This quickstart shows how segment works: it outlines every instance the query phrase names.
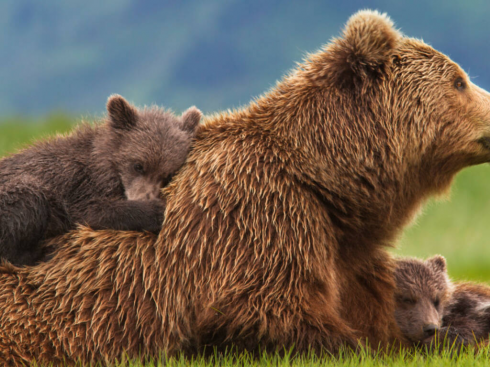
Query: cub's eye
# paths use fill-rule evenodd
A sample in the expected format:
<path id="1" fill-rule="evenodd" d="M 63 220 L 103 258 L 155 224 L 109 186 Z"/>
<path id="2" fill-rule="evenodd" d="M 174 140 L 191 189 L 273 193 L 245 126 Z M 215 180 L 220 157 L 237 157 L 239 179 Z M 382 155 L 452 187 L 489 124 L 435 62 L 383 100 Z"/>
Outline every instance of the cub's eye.
<path id="1" fill-rule="evenodd" d="M 418 302 L 417 301 L 415 298 L 407 297 L 400 295 L 396 297 L 397 302 L 400 303 L 407 305 L 414 305 Z"/>
<path id="2" fill-rule="evenodd" d="M 459 77 L 455 80 L 454 85 L 454 86 L 457 90 L 462 91 L 466 88 L 466 84 L 462 77 Z"/>
<path id="3" fill-rule="evenodd" d="M 164 187 L 168 185 L 173 178 L 173 175 L 168 175 L 162 182 L 162 187 Z"/>
<path id="4" fill-rule="evenodd" d="M 138 163 L 135 163 L 133 167 L 134 171 L 140 174 L 143 174 L 144 172 L 144 168 L 142 164 Z"/>
<path id="5" fill-rule="evenodd" d="M 433 305 L 437 308 L 438 308 L 440 304 L 440 300 L 438 299 L 437 299 L 433 301 Z"/>
<path id="6" fill-rule="evenodd" d="M 401 302 L 407 305 L 415 305 L 417 301 L 415 299 L 407 297 L 405 297 L 401 299 Z"/>

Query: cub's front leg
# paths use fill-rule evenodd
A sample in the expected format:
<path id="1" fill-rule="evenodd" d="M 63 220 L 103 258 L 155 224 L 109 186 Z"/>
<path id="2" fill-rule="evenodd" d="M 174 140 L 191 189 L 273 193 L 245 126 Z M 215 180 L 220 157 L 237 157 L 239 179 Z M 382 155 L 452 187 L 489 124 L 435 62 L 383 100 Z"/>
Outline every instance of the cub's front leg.
<path id="1" fill-rule="evenodd" d="M 17 266 L 24 265 L 34 265 L 42 257 L 42 250 L 40 244 L 46 234 L 51 216 L 50 204 L 46 196 L 39 185 L 26 179 L 18 182 L 12 182 L 0 188 L 0 258 L 8 261 Z"/>
<path id="2" fill-rule="evenodd" d="M 111 201 L 103 200 L 98 202 L 94 202 L 86 210 L 82 218 L 78 218 L 77 222 L 87 225 L 94 229 L 108 229 L 138 231 L 147 231 L 159 234 L 164 217 L 165 205 L 165 201 L 160 199 L 143 201 L 141 200 L 131 200 Z"/>

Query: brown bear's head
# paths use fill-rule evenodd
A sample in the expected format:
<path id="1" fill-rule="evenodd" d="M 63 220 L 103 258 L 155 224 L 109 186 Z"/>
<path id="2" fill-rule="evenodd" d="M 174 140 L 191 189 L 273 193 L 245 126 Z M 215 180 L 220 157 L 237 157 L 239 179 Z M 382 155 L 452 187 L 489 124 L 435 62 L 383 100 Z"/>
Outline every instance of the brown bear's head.
<path id="1" fill-rule="evenodd" d="M 157 107 L 146 108 L 139 110 L 132 106 L 122 96 L 114 95 L 109 98 L 107 105 L 108 116 L 106 146 L 104 150 L 110 156 L 106 157 L 120 176 L 125 190 L 126 197 L 130 200 L 143 200 L 154 199 L 159 196 L 161 188 L 169 182 L 172 176 L 182 165 L 185 161 L 202 114 L 197 108 L 191 107 L 179 118 L 169 112 Z"/>
<path id="2" fill-rule="evenodd" d="M 435 256 L 425 261 L 410 258 L 404 259 L 399 259 L 396 264 L 395 276 L 396 284 L 395 299 L 396 303 L 395 318 L 404 336 L 413 342 L 422 342 L 426 340 L 431 340 L 437 330 L 441 327 L 443 311 L 449 300 L 452 292 L 452 285 L 448 278 L 445 259 L 441 256 Z"/>
<path id="3" fill-rule="evenodd" d="M 370 184 L 369 169 L 374 169 L 379 179 L 381 173 L 389 180 L 396 176 L 410 183 L 414 189 L 428 193 L 438 192 L 447 187 L 455 173 L 467 166 L 490 161 L 490 94 L 472 83 L 466 73 L 454 62 L 422 41 L 406 37 L 396 30 L 388 17 L 375 11 L 364 10 L 353 15 L 348 21 L 341 37 L 334 40 L 319 52 L 311 55 L 291 79 L 307 78 L 309 83 L 304 95 L 322 94 L 323 101 L 314 100 L 304 101 L 321 107 L 316 113 L 324 122 L 324 128 L 329 137 L 315 140 L 334 144 L 325 146 L 322 158 L 329 160 L 327 169 L 331 170 L 338 160 L 334 154 L 342 151 L 342 158 L 353 174 L 361 176 L 364 181 Z M 385 165 L 379 169 L 380 162 Z"/>

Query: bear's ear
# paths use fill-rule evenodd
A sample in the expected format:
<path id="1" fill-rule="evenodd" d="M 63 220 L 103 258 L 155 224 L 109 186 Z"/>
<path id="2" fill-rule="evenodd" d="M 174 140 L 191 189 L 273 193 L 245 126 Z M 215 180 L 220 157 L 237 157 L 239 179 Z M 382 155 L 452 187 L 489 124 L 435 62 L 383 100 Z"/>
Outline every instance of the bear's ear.
<path id="1" fill-rule="evenodd" d="M 183 113 L 181 117 L 181 129 L 188 132 L 194 132 L 195 128 L 196 128 L 200 121 L 202 116 L 202 112 L 194 106 L 192 106 Z"/>
<path id="2" fill-rule="evenodd" d="M 136 126 L 137 122 L 137 118 L 138 114 L 136 109 L 127 102 L 122 96 L 116 94 L 110 96 L 107 103 L 107 108 L 110 124 L 112 128 L 118 129 L 127 130 L 131 129 Z"/>
<path id="3" fill-rule="evenodd" d="M 441 272 L 445 273 L 447 270 L 446 261 L 444 257 L 440 255 L 436 255 L 426 260 L 426 262 L 433 270 L 437 272 Z"/>
<path id="4" fill-rule="evenodd" d="M 337 82 L 344 85 L 347 83 L 355 85 L 371 77 L 375 77 L 381 74 L 391 59 L 391 55 L 393 50 L 396 46 L 398 40 L 402 37 L 400 32 L 395 29 L 392 20 L 384 13 L 382 14 L 376 11 L 363 10 L 352 15 L 346 24 L 341 38 L 335 39 L 328 49 L 329 57 L 330 74 L 335 78 Z"/>

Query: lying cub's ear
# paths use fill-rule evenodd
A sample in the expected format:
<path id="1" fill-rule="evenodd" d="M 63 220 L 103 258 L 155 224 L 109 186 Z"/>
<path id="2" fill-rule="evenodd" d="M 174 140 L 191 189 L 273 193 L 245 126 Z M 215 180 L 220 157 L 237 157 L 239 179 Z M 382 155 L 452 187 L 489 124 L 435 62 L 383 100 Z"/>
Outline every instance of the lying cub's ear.
<path id="1" fill-rule="evenodd" d="M 337 84 L 350 86 L 365 82 L 367 78 L 374 78 L 382 72 L 386 65 L 391 59 L 390 55 L 396 46 L 398 40 L 402 37 L 400 32 L 395 29 L 392 21 L 386 14 L 382 14 L 376 11 L 362 10 L 351 16 L 345 27 L 341 38 L 334 39 L 332 44 L 328 45 L 326 49 L 329 70 L 327 71 Z"/>
<path id="2" fill-rule="evenodd" d="M 114 94 L 109 97 L 107 104 L 107 108 L 110 124 L 112 128 L 118 129 L 127 130 L 131 129 L 136 126 L 138 113 L 136 109 L 132 106 L 120 95 Z"/>
<path id="3" fill-rule="evenodd" d="M 192 106 L 183 113 L 181 117 L 181 129 L 188 132 L 194 132 L 195 128 L 196 128 L 200 121 L 202 116 L 202 112 L 194 106 Z"/>
<path id="4" fill-rule="evenodd" d="M 439 272 L 446 272 L 447 270 L 446 261 L 444 257 L 440 255 L 436 255 L 426 260 L 426 262 L 434 271 Z"/>

